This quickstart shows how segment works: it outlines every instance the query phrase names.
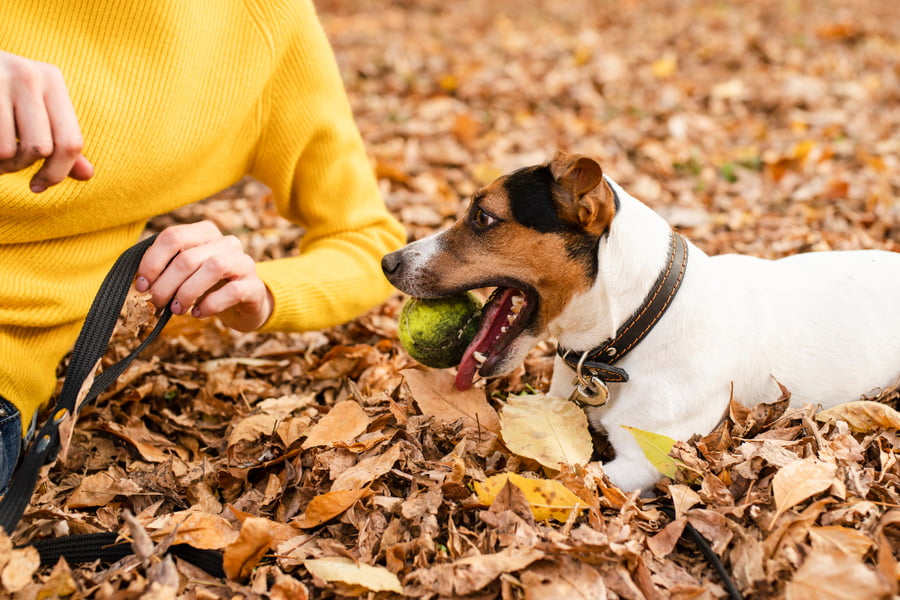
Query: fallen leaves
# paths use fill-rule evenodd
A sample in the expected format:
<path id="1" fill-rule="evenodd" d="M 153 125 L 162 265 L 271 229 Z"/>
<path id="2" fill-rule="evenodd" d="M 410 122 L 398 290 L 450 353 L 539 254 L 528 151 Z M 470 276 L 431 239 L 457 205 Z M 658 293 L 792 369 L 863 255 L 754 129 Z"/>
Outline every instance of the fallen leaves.
<path id="1" fill-rule="evenodd" d="M 633 427 L 623 425 L 622 427 L 631 433 L 639 445 L 648 461 L 662 474 L 668 477 L 674 477 L 678 467 L 675 460 L 670 456 L 672 449 L 675 444 L 676 440 L 663 435 L 638 429 Z"/>
<path id="2" fill-rule="evenodd" d="M 533 513 L 535 520 L 544 521 L 551 519 L 564 523 L 569 519 L 572 513 L 587 508 L 587 502 L 569 490 L 559 481 L 540 479 L 531 479 L 520 476 L 514 473 L 504 473 L 492 477 L 483 482 L 475 482 L 474 487 L 480 501 L 484 504 L 490 506 L 501 492 L 508 485 L 513 485 L 522 491 Z"/>
<path id="3" fill-rule="evenodd" d="M 499 419 L 496 410 L 487 402 L 483 388 L 471 388 L 465 391 L 456 390 L 454 377 L 446 370 L 425 370 L 414 368 L 402 370 L 402 373 L 420 410 L 425 414 L 433 417 L 440 422 L 452 423 L 461 418 L 466 427 L 482 429 L 495 433 L 499 432 Z"/>
<path id="4" fill-rule="evenodd" d="M 888 405 L 872 401 L 860 400 L 836 406 L 816 414 L 816 420 L 823 422 L 830 423 L 841 420 L 847 423 L 852 431 L 859 433 L 865 433 L 881 429 L 900 429 L 900 413 Z"/>
<path id="5" fill-rule="evenodd" d="M 328 582 L 339 582 L 346 585 L 376 592 L 387 591 L 402 595 L 404 592 L 403 587 L 396 575 L 382 567 L 375 567 L 361 563 L 345 557 L 333 557 L 335 558 L 311 559 L 304 561 L 305 568 L 314 576 Z"/>
<path id="6" fill-rule="evenodd" d="M 772 482 L 774 498 L 777 509 L 773 517 L 773 527 L 779 516 L 786 511 L 814 495 L 829 489 L 833 484 L 837 468 L 835 464 L 820 461 L 812 458 L 801 460 L 796 460 L 787 464 L 776 472 Z"/>
<path id="7" fill-rule="evenodd" d="M 561 465 L 585 465 L 590 459 L 594 449 L 585 412 L 569 401 L 541 394 L 510 395 L 500 413 L 502 439 L 509 449 L 517 455 L 533 459 L 551 469 L 558 470 Z"/>
<path id="8" fill-rule="evenodd" d="M 537 412 L 520 416 L 518 396 L 548 388 L 553 346 L 541 343 L 518 370 L 461 394 L 452 387 L 452 372 L 416 369 L 394 339 L 401 297 L 340 328 L 300 334 L 240 334 L 209 320 L 174 317 L 161 338 L 76 425 L 68 458 L 43 477 L 15 541 L 75 532 L 120 531 L 128 513 L 153 541 L 139 543 L 146 560 L 37 569 L 30 551 L 0 545 L 0 584 L 24 597 L 285 598 L 390 597 L 549 598 L 724 598 L 718 574 L 679 535 L 688 523 L 709 539 L 746 598 L 874 598 L 895 593 L 900 534 L 900 440 L 896 428 L 897 391 L 885 390 L 875 405 L 852 403 L 827 412 L 787 409 L 786 397 L 751 409 L 734 401 L 729 416 L 713 434 L 673 444 L 657 439 L 647 447 L 669 478 L 659 486 L 660 499 L 634 497 L 608 485 L 600 465 L 584 459 L 583 417 L 571 407 L 535 402 Z M 770 258 L 808 250 L 872 247 L 900 250 L 897 48 L 898 14 L 892 0 L 866 0 L 825 11 L 815 2 L 619 3 L 613 11 L 599 3 L 425 2 L 368 3 L 324 0 L 316 4 L 332 42 L 387 204 L 415 240 L 444 226 L 457 216 L 476 189 L 512 169 L 546 160 L 557 147 L 595 155 L 608 175 L 658 210 L 709 254 L 737 251 Z M 269 191 L 251 179 L 219 196 L 154 219 L 150 229 L 208 218 L 239 238 L 257 261 L 295 253 L 304 232 L 278 218 Z M 217 581 L 183 562 L 160 557 L 170 542 L 226 551 L 232 579 Z M 152 309 L 136 303 L 127 308 L 109 359 L 133 348 L 133 334 L 152 320 Z M 677 513 L 671 521 L 659 508 L 671 504 Z M 481 499 L 486 484 L 497 494 Z"/>

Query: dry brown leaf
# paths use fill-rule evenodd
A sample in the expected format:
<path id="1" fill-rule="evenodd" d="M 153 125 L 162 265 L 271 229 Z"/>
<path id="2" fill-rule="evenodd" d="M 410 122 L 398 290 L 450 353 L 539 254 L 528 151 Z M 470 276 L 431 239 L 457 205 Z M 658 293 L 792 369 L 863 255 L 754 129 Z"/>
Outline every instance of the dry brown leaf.
<path id="1" fill-rule="evenodd" d="M 301 447 L 305 449 L 317 446 L 332 445 L 336 443 L 350 443 L 358 436 L 366 431 L 370 421 L 368 416 L 358 403 L 351 400 L 336 403 L 333 408 L 313 426 Z"/>
<path id="2" fill-rule="evenodd" d="M 228 521 L 218 516 L 194 510 L 189 510 L 166 514 L 146 524 L 145 527 L 153 540 L 158 541 L 167 537 L 177 528 L 177 532 L 173 543 L 184 543 L 202 549 L 222 549 L 235 540 L 238 534 Z"/>
<path id="3" fill-rule="evenodd" d="M 330 491 L 353 490 L 358 490 L 363 488 L 379 477 L 390 471 L 394 464 L 400 457 L 401 449 L 399 444 L 395 444 L 382 454 L 364 459 L 355 465 L 342 472 L 333 482 Z"/>
<path id="4" fill-rule="evenodd" d="M 79 508 L 104 506 L 120 495 L 126 496 L 143 492 L 139 485 L 111 469 L 114 473 L 106 472 L 98 472 L 85 477 L 67 499 L 66 504 L 67 508 Z"/>
<path id="5" fill-rule="evenodd" d="M 404 589 L 397 576 L 383 567 L 363 564 L 346 557 L 331 557 L 333 558 L 311 559 L 302 562 L 308 571 L 316 577 L 329 582 L 340 582 L 352 586 L 356 586 L 373 591 L 388 591 L 403 595 Z"/>
<path id="6" fill-rule="evenodd" d="M 11 550 L 8 561 L 0 574 L 0 581 L 8 592 L 15 593 L 23 589 L 32 582 L 32 578 L 34 574 L 40 566 L 40 556 L 37 550 L 32 546 L 26 546 L 23 548 L 18 548 Z"/>
<path id="7" fill-rule="evenodd" d="M 785 596 L 787 600 L 877 600 L 888 597 L 889 589 L 888 585 L 878 577 L 876 573 L 862 562 L 842 554 L 816 553 L 808 557 L 785 588 Z"/>
<path id="8" fill-rule="evenodd" d="M 60 560 L 53 568 L 49 576 L 43 584 L 38 592 L 37 597 L 40 599 L 65 598 L 73 595 L 80 590 L 73 576 L 72 571 L 66 562 Z"/>
<path id="9" fill-rule="evenodd" d="M 423 414 L 430 416 L 441 422 L 452 423 L 462 418 L 468 427 L 481 428 L 496 433 L 500 431 L 499 418 L 496 411 L 488 403 L 483 389 L 475 388 L 463 391 L 456 390 L 454 377 L 446 370 L 405 369 L 401 372 L 405 379 L 416 402 Z"/>
<path id="10" fill-rule="evenodd" d="M 685 515 L 687 511 L 697 504 L 701 502 L 699 494 L 689 487 L 681 484 L 674 484 L 669 486 L 668 490 L 672 498 L 674 507 L 676 512 L 676 519 Z"/>
<path id="11" fill-rule="evenodd" d="M 858 530 L 840 526 L 822 526 L 810 528 L 809 533 L 813 549 L 825 553 L 840 553 L 848 557 L 861 560 L 875 543 L 871 538 Z"/>
<path id="12" fill-rule="evenodd" d="M 243 581 L 247 579 L 260 560 L 271 547 L 275 538 L 268 519 L 253 517 L 243 520 L 237 539 L 224 549 L 222 565 L 227 577 L 235 581 Z"/>
<path id="13" fill-rule="evenodd" d="M 333 491 L 314 497 L 307 506 L 306 511 L 298 518 L 294 522 L 298 527 L 305 528 L 315 527 L 341 514 L 362 498 L 370 496 L 373 492 L 367 488 L 361 489 L 350 489 Z"/>
<path id="14" fill-rule="evenodd" d="M 775 474 L 772 483 L 776 509 L 770 528 L 773 527 L 779 516 L 792 507 L 814 495 L 830 488 L 833 483 L 836 472 L 836 465 L 818 460 L 813 457 L 795 461 L 782 468 Z"/>
<path id="15" fill-rule="evenodd" d="M 595 568 L 578 560 L 564 557 L 554 562 L 542 561 L 530 565 L 520 576 L 524 588 L 525 600 L 545 600 L 571 598 L 580 599 L 603 600 L 608 597 L 608 591 L 602 574 Z"/>
<path id="16" fill-rule="evenodd" d="M 560 469 L 560 463 L 568 465 L 583 465 L 590 461 L 593 450 L 593 443 L 584 411 L 568 400 L 540 394 L 510 396 L 500 413 L 501 435 L 508 448 L 517 455 L 533 459 L 550 469 Z"/>
<path id="17" fill-rule="evenodd" d="M 271 435 L 275 432 L 279 420 L 278 416 L 270 413 L 259 413 L 249 415 L 238 422 L 232 430 L 228 438 L 228 445 L 229 451 L 242 443 L 254 443 L 259 439 Z"/>
<path id="18" fill-rule="evenodd" d="M 544 552 L 533 548 L 507 548 L 497 553 L 477 555 L 459 559 L 451 563 L 418 570 L 412 573 L 411 578 L 430 591 L 445 596 L 462 596 L 482 589 L 503 574 L 517 571 L 526 567 L 544 556 Z"/>
<path id="19" fill-rule="evenodd" d="M 171 457 L 173 453 L 183 459 L 187 458 L 183 449 L 164 436 L 149 430 L 144 423 L 137 419 L 130 419 L 126 426 L 113 421 L 104 421 L 97 427 L 114 435 L 134 446 L 144 459 L 151 462 L 159 463 L 166 462 Z"/>
<path id="20" fill-rule="evenodd" d="M 900 429 L 900 412 L 885 404 L 872 401 L 861 400 L 838 405 L 816 414 L 816 420 L 823 422 L 833 422 L 837 420 L 846 421 L 852 431 L 860 433 L 867 433 L 879 429 Z"/>

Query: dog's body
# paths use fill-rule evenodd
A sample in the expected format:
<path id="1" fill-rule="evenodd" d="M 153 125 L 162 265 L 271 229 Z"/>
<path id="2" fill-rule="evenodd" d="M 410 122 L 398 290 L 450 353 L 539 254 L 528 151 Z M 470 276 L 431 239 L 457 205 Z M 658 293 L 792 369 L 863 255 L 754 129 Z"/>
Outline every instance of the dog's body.
<path id="1" fill-rule="evenodd" d="M 730 397 L 749 405 L 779 398 L 778 382 L 791 392 L 793 405 L 809 403 L 830 407 L 893 384 L 900 373 L 900 311 L 895 307 L 900 279 L 900 254 L 881 251 L 825 252 L 798 255 L 775 261 L 735 255 L 710 257 L 688 242 L 688 260 L 681 285 L 664 314 L 644 338 L 616 365 L 628 372 L 628 382 L 609 384 L 609 402 L 588 412 L 593 423 L 604 428 L 617 457 L 603 466 L 611 481 L 626 490 L 649 489 L 660 476 L 622 424 L 683 440 L 712 430 L 725 415 Z M 486 310 L 487 319 L 506 318 L 512 331 L 486 330 L 471 346 L 483 376 L 502 375 L 518 365 L 538 340 L 548 335 L 575 354 L 589 351 L 612 337 L 642 304 L 667 260 L 673 230 L 661 217 L 605 177 L 593 160 L 559 153 L 550 164 L 513 172 L 477 193 L 467 216 L 446 232 L 422 240 L 384 258 L 384 270 L 396 287 L 414 296 L 439 296 L 479 287 L 502 286 Z M 574 371 L 558 356 L 549 394 L 566 398 L 573 390 Z M 460 388 L 470 383 L 475 359 L 467 355 L 460 367 Z M 508 310 L 510 295 L 524 298 L 522 311 Z"/>

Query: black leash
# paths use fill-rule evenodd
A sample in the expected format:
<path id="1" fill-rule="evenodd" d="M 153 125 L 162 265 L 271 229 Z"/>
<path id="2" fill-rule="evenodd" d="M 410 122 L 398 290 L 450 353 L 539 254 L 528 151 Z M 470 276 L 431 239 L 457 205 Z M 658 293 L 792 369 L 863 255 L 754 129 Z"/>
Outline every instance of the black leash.
<path id="1" fill-rule="evenodd" d="M 77 415 L 76 404 L 79 393 L 107 349 L 118 318 L 142 258 L 157 236 L 152 236 L 131 247 L 120 256 L 104 280 L 94 300 L 72 351 L 64 383 L 53 414 L 41 428 L 26 452 L 12 478 L 7 492 L 0 501 L 0 525 L 9 535 L 13 534 L 33 494 L 41 467 L 57 458 L 60 448 L 59 426 L 66 417 L 75 419 Z M 38 541 L 32 544 L 38 551 L 44 564 L 53 564 L 62 556 L 72 563 L 100 560 L 112 562 L 132 553 L 130 543 L 116 543 L 117 533 L 77 535 Z M 161 313 L 155 327 L 134 351 L 96 376 L 81 405 L 87 405 L 112 384 L 131 363 L 159 334 L 172 315 L 166 307 Z M 173 553 L 218 577 L 224 577 L 220 553 L 198 549 L 182 544 L 170 548 Z"/>
<path id="2" fill-rule="evenodd" d="M 743 600 L 742 596 L 728 571 L 725 567 L 720 557 L 715 553 L 707 540 L 690 523 L 686 523 L 683 531 L 682 540 L 685 534 L 690 537 L 698 547 L 700 551 L 714 569 L 722 581 L 728 594 L 729 600 Z M 660 509 L 668 516 L 674 520 L 676 516 L 675 509 L 667 506 L 661 506 Z"/>

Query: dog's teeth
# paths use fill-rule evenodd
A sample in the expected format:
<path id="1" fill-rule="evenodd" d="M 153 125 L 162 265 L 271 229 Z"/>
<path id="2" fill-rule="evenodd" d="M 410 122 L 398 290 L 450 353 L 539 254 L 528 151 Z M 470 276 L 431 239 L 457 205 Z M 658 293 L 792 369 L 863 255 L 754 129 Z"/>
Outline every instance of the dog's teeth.
<path id="1" fill-rule="evenodd" d="M 516 316 L 512 314 L 508 314 L 507 317 L 508 324 L 510 324 L 510 325 L 515 322 Z"/>
<path id="2" fill-rule="evenodd" d="M 501 333 L 507 333 L 509 329 L 509 327 L 505 326 L 503 327 L 500 328 Z"/>
<path id="3" fill-rule="evenodd" d="M 484 363 L 486 359 L 486 357 L 483 353 L 479 352 L 475 351 L 477 352 L 473 352 L 473 356 L 478 363 Z"/>
<path id="4" fill-rule="evenodd" d="M 515 315 L 520 311 L 524 302 L 524 298 L 518 295 L 514 295 L 511 300 L 511 310 Z"/>

